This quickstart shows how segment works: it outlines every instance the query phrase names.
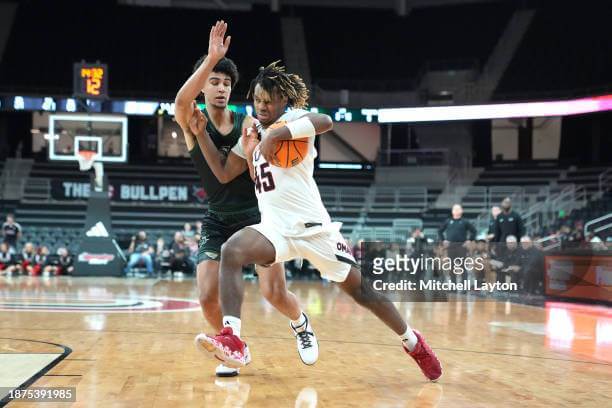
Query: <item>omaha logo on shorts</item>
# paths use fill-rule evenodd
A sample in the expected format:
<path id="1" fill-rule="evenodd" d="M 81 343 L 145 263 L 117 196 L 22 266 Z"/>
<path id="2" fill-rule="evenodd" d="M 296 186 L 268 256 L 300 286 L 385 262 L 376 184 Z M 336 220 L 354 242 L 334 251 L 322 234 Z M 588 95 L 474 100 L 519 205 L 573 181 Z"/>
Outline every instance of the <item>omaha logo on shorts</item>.
<path id="1" fill-rule="evenodd" d="M 129 297 L 115 297 L 111 295 L 100 297 L 74 296 L 56 296 L 50 297 L 40 296 L 25 295 L 8 296 L 0 298 L 0 311 L 26 311 L 90 313 L 153 313 L 191 311 L 200 311 L 199 303 L 186 299 L 162 297 L 139 296 Z"/>
<path id="2" fill-rule="evenodd" d="M 350 248 L 344 243 L 338 242 L 337 245 L 337 250 L 343 252 L 347 254 L 352 255 L 352 252 Z"/>

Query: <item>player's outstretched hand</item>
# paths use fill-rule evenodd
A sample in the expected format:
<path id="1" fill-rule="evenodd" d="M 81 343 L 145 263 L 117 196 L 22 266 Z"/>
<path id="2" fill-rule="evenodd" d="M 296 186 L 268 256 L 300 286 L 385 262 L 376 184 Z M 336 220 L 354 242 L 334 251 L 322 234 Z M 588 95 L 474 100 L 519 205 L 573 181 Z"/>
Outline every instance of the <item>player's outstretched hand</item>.
<path id="1" fill-rule="evenodd" d="M 198 135 L 203 134 L 206 128 L 207 122 L 206 116 L 200 110 L 194 100 L 193 105 L 193 110 L 192 115 L 189 121 L 189 127 L 193 135 Z"/>
<path id="2" fill-rule="evenodd" d="M 217 22 L 211 29 L 209 39 L 208 56 L 214 60 L 217 61 L 221 59 L 225 56 L 230 44 L 231 40 L 231 35 L 224 39 L 227 29 L 227 24 L 222 20 Z"/>
<path id="3" fill-rule="evenodd" d="M 258 136 L 258 134 L 255 123 L 250 127 L 244 128 L 243 131 L 242 146 L 244 151 L 247 158 L 251 158 L 254 150 L 260 142 Z"/>

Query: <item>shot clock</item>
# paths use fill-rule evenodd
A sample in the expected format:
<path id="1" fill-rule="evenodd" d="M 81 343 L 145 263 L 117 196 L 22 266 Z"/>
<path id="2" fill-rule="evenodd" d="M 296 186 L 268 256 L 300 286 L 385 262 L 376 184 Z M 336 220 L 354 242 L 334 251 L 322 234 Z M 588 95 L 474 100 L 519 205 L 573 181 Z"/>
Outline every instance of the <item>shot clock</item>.
<path id="1" fill-rule="evenodd" d="M 81 62 L 74 64 L 73 87 L 74 96 L 77 97 L 92 99 L 99 98 L 108 98 L 108 68 L 106 64 L 98 63 L 87 63 Z"/>

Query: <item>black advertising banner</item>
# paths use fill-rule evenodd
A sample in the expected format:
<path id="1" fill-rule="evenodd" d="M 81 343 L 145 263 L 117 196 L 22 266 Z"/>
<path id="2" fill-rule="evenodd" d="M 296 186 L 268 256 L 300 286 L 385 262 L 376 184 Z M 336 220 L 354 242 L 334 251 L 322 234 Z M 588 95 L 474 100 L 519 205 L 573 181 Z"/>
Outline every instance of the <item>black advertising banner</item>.
<path id="1" fill-rule="evenodd" d="M 202 187 L 196 183 L 168 183 L 147 181 L 143 182 L 127 181 L 125 182 L 114 180 L 109 184 L 109 196 L 111 200 L 116 201 L 162 202 L 185 203 L 203 203 L 206 199 L 206 194 Z M 90 183 L 78 181 L 71 181 L 56 179 L 51 179 L 51 195 L 54 200 L 81 200 L 89 198 L 91 191 Z"/>

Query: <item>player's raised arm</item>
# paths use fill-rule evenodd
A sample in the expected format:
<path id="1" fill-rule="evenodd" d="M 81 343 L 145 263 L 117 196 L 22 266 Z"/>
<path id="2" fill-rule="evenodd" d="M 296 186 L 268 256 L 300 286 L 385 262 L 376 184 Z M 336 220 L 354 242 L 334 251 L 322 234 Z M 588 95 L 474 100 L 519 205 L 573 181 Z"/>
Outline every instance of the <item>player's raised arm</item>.
<path id="1" fill-rule="evenodd" d="M 189 131 L 189 121 L 192 115 L 192 103 L 204 87 L 207 79 L 215 66 L 225 55 L 228 49 L 231 39 L 230 35 L 224 39 L 228 24 L 223 21 L 218 21 L 210 30 L 208 53 L 204 61 L 200 66 L 187 80 L 179 90 L 175 98 L 175 119 L 185 133 Z"/>
<path id="2" fill-rule="evenodd" d="M 247 170 L 247 164 L 244 158 L 231 151 L 227 157 L 221 154 L 206 131 L 207 120 L 205 116 L 197 107 L 193 101 L 192 115 L 187 126 L 189 130 L 196 138 L 203 155 L 211 170 L 220 183 L 225 184 L 229 182 L 242 173 Z"/>

